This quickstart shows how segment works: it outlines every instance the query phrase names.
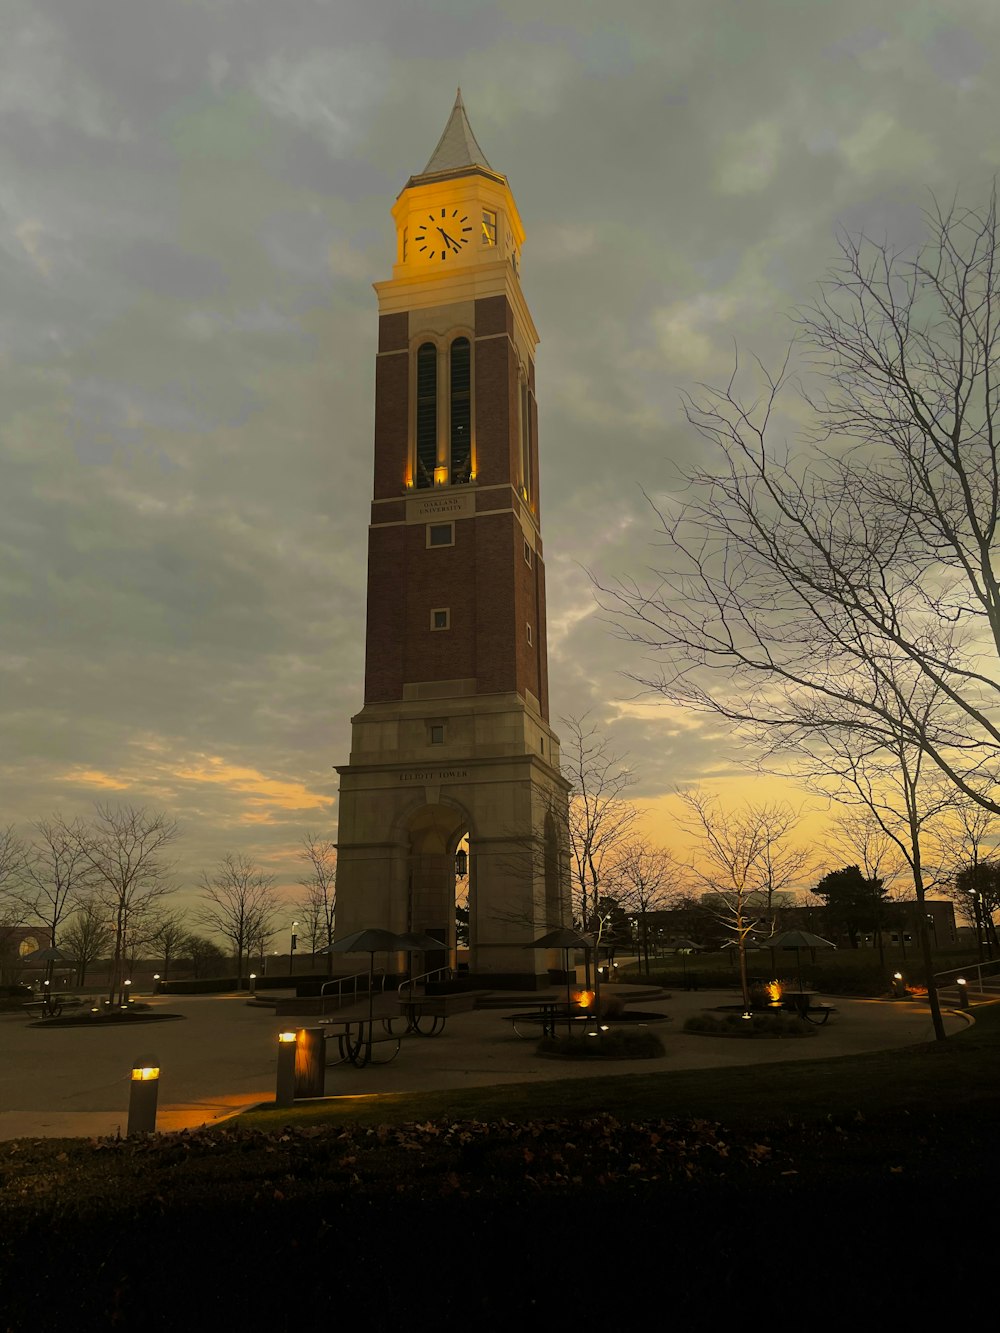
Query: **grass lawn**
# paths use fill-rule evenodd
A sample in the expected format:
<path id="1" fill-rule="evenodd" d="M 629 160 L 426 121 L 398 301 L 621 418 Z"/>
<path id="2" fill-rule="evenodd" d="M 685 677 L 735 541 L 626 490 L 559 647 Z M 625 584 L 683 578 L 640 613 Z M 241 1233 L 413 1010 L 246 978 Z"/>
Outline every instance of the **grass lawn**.
<path id="1" fill-rule="evenodd" d="M 196 1296 L 201 1321 L 266 1320 L 268 1329 L 314 1328 L 350 1314 L 375 1328 L 436 1328 L 467 1320 L 478 1329 L 509 1328 L 512 1317 L 528 1317 L 529 1328 L 566 1320 L 616 1329 L 636 1321 L 635 1280 L 651 1281 L 686 1328 L 718 1329 L 746 1296 L 749 1270 L 758 1296 L 780 1277 L 783 1299 L 797 1303 L 845 1288 L 850 1304 L 838 1315 L 836 1299 L 808 1307 L 811 1330 L 840 1325 L 861 1302 L 867 1317 L 930 1318 L 950 1262 L 949 1238 L 1000 1180 L 995 1142 L 1000 1104 L 1000 1004 L 976 1008 L 977 1025 L 945 1043 L 856 1057 L 753 1068 L 662 1073 L 342 1100 L 255 1112 L 218 1129 L 134 1140 L 22 1141 L 0 1145 L 0 1328 L 178 1327 L 186 1289 L 195 1300 L 195 1272 L 211 1272 L 212 1282 Z"/>
<path id="2" fill-rule="evenodd" d="M 977 1006 L 975 1026 L 946 1042 L 857 1056 L 774 1065 L 634 1074 L 601 1080 L 600 1107 L 619 1118 L 644 1119 L 667 1115 L 753 1123 L 762 1127 L 780 1126 L 792 1119 L 888 1115 L 904 1110 L 911 1116 L 960 1114 L 979 1107 L 984 1114 L 1000 1102 L 1000 1004 Z M 240 1120 L 246 1127 L 275 1130 L 286 1124 L 301 1127 L 350 1122 L 358 1125 L 398 1124 L 410 1121 L 576 1116 L 593 1113 L 596 1104 L 593 1080 L 583 1077 L 542 1084 L 522 1084 L 344 1099 L 246 1113 Z"/>

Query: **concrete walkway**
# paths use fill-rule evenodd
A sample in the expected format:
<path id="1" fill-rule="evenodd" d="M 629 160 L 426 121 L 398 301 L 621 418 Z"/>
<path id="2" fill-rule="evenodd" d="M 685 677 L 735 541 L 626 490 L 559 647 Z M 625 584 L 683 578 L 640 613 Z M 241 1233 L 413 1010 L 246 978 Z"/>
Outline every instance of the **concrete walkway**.
<path id="1" fill-rule="evenodd" d="M 30 1025 L 20 1014 L 0 1016 L 0 1139 L 113 1135 L 126 1132 L 130 1069 L 136 1059 L 152 1057 L 161 1069 L 158 1128 L 167 1131 L 216 1123 L 255 1104 L 274 1100 L 277 1033 L 285 1028 L 316 1025 L 312 1018 L 278 1020 L 270 1009 L 249 1006 L 244 996 L 164 997 L 149 1001 L 157 1010 L 181 1015 L 182 1019 L 134 1027 L 84 1030 Z M 615 1076 L 632 1073 L 765 1064 L 839 1056 L 909 1046 L 933 1039 L 928 1009 L 921 1003 L 833 999 L 839 1013 L 810 1040 L 766 1040 L 747 1042 L 685 1035 L 681 1029 L 687 1016 L 739 998 L 732 992 L 702 991 L 653 1002 L 639 1001 L 634 1007 L 670 1015 L 671 1022 L 656 1026 L 667 1050 L 665 1059 L 578 1064 L 536 1057 L 534 1040 L 515 1037 L 503 1009 L 475 1010 L 452 1017 L 440 1037 L 405 1037 L 399 1056 L 387 1065 L 360 1069 L 340 1065 L 327 1070 L 326 1093 L 349 1097 L 413 1091 Z M 945 1019 L 949 1036 L 962 1029 L 966 1020 L 950 1012 Z"/>

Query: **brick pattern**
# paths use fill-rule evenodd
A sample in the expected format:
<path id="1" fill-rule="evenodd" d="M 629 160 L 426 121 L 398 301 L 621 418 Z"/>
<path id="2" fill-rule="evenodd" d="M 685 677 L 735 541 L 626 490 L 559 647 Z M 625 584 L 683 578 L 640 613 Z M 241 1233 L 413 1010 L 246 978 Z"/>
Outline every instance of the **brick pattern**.
<path id="1" fill-rule="evenodd" d="M 378 350 L 380 354 L 389 352 L 406 350 L 408 345 L 409 327 L 409 316 L 405 312 L 400 314 L 384 315 L 379 317 Z"/>
<path id="2" fill-rule="evenodd" d="M 427 548 L 425 524 L 404 524 L 405 504 L 401 496 L 407 460 L 409 401 L 409 356 L 392 354 L 408 337 L 408 316 L 384 316 L 380 322 L 375 415 L 375 500 L 399 500 L 399 504 L 373 505 L 373 525 L 369 539 L 368 619 L 366 647 L 366 703 L 401 700 L 405 683 L 473 677 L 481 694 L 531 691 L 547 713 L 544 566 L 537 552 L 529 565 L 524 558 L 524 534 L 516 514 L 520 455 L 517 357 L 513 342 L 513 312 L 503 296 L 476 301 L 475 398 L 479 486 L 507 486 L 500 490 L 476 493 L 476 517 L 455 520 L 455 546 Z M 450 610 L 450 629 L 431 630 L 431 608 Z M 537 451 L 533 449 L 531 491 L 537 497 Z"/>
<path id="3" fill-rule="evenodd" d="M 510 380 L 510 363 L 512 351 L 509 341 L 499 337 L 475 343 L 475 396 L 477 479 L 480 485 L 493 485 L 511 480 L 510 461 L 510 437 L 513 409 L 516 414 L 516 389 L 512 400 Z"/>
<path id="4" fill-rule="evenodd" d="M 375 454 L 374 499 L 399 497 L 404 487 L 407 463 L 408 440 L 409 380 L 409 357 L 396 354 L 379 357 L 376 363 Z"/>

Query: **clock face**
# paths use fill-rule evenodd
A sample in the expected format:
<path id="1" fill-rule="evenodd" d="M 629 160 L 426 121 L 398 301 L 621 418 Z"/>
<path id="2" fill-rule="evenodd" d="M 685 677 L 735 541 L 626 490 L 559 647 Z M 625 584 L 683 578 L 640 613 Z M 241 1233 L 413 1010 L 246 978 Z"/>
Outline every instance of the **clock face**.
<path id="1" fill-rule="evenodd" d="M 418 253 L 428 259 L 440 262 L 459 254 L 468 246 L 473 232 L 473 226 L 468 215 L 464 214 L 461 208 L 437 207 L 427 214 L 426 218 L 417 224 L 414 239 Z"/>

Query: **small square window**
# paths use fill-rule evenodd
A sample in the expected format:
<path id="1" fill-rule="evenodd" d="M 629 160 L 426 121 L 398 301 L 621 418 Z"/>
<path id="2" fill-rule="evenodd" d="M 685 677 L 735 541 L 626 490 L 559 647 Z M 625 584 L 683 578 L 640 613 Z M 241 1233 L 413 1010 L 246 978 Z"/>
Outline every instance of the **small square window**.
<path id="1" fill-rule="evenodd" d="M 442 524 L 428 524 L 426 530 L 426 544 L 427 548 L 436 547 L 454 546 L 454 523 L 444 523 Z"/>
<path id="2" fill-rule="evenodd" d="M 432 630 L 446 630 L 450 628 L 450 610 L 446 608 L 431 609 L 431 617 L 430 626 Z"/>
<path id="3" fill-rule="evenodd" d="M 496 211 L 483 209 L 482 236 L 482 244 L 495 247 L 497 243 L 497 216 Z"/>
<path id="4" fill-rule="evenodd" d="M 531 547 L 527 541 L 525 541 L 523 549 L 524 559 L 526 563 L 530 567 L 532 563 L 532 551 Z"/>
<path id="5" fill-rule="evenodd" d="M 429 728 L 430 740 L 430 744 L 444 744 L 444 735 L 445 729 L 443 724 L 431 724 Z"/>
<path id="6" fill-rule="evenodd" d="M 526 624 L 527 641 L 529 646 L 533 644 L 532 628 L 530 624 Z"/>

